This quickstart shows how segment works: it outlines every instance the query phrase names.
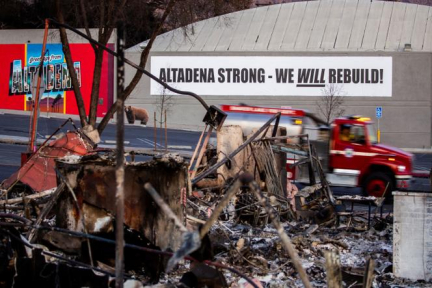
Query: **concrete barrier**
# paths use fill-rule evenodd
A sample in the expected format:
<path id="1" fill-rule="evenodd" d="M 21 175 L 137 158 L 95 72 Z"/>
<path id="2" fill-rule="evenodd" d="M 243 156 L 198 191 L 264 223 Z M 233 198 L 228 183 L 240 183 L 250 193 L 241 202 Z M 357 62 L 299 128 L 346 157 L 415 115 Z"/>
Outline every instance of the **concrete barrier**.
<path id="1" fill-rule="evenodd" d="M 432 193 L 425 193 L 405 192 L 393 191 L 394 199 L 393 250 L 393 272 L 395 276 L 415 280 L 424 280 L 428 281 L 432 280 Z"/>

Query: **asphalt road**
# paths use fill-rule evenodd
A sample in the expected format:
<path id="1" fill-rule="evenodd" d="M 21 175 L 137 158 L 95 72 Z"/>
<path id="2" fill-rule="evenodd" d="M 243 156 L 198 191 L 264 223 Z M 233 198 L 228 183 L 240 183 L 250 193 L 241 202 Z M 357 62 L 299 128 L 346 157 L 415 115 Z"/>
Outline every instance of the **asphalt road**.
<path id="1" fill-rule="evenodd" d="M 20 161 L 21 153 L 26 151 L 26 146 L 22 145 L 4 144 L 0 144 L 0 182 L 2 181 L 19 169 L 20 165 Z"/>
<path id="2" fill-rule="evenodd" d="M 19 168 L 21 153 L 26 151 L 27 147 L 24 145 L 0 144 L 0 182 L 9 176 Z M 29 116 L 9 114 L 0 115 L 0 135 L 27 137 L 29 136 Z M 154 129 L 150 127 L 145 127 L 138 125 L 126 125 L 125 130 L 125 136 L 126 146 L 144 148 L 154 148 Z M 200 132 L 180 130 L 168 129 L 168 145 L 177 149 L 188 151 L 192 151 L 199 139 Z M 38 137 L 43 138 L 55 131 L 65 120 L 63 119 L 40 117 L 38 124 Z M 416 153 L 414 160 L 414 170 L 430 171 L 432 165 L 432 153 Z M 114 144 L 116 137 L 116 126 L 110 123 L 102 135 L 102 141 L 106 144 Z M 429 179 L 416 178 L 413 189 L 417 191 L 431 191 Z M 360 188 L 333 188 L 335 194 L 347 194 L 354 195 L 361 194 Z M 159 149 L 165 147 L 164 134 L 164 130 L 157 129 L 158 138 L 157 145 Z M 74 128 L 68 123 L 64 129 L 69 130 Z"/>
<path id="3" fill-rule="evenodd" d="M 151 127 L 147 127 L 137 124 L 133 125 L 125 124 L 125 139 L 126 145 L 131 147 L 150 148 L 154 148 L 154 129 Z M 0 135 L 6 135 L 24 137 L 29 137 L 29 116 L 10 114 L 0 114 Z M 168 146 L 172 146 L 181 147 L 175 149 L 192 150 L 199 138 L 201 132 L 180 130 L 167 129 L 167 142 Z M 43 117 L 43 114 L 39 119 L 37 129 L 37 137 L 43 139 L 50 135 L 65 122 L 65 119 L 51 118 Z M 113 124 L 108 124 L 102 135 L 101 140 L 106 144 L 115 144 L 116 136 L 116 126 Z M 157 129 L 157 148 L 165 148 L 165 134 L 164 129 Z M 73 126 L 68 123 L 63 129 L 63 131 L 69 130 L 73 130 Z M 79 127 L 79 121 L 76 119 L 75 124 Z"/>

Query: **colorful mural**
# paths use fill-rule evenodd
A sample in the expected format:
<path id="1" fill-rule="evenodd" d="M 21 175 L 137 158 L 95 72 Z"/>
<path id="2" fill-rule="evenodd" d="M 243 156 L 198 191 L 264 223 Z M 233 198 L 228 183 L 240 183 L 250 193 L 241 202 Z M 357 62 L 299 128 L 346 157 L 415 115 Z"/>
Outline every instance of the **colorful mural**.
<path id="1" fill-rule="evenodd" d="M 36 88 L 36 78 L 41 59 L 42 44 L 2 44 L 0 48 L 1 57 L 0 62 L 0 109 L 23 110 L 29 111 L 33 109 L 33 93 Z M 40 99 L 40 112 L 47 112 L 69 114 L 78 114 L 76 103 L 69 71 L 66 64 L 61 44 L 47 44 L 42 71 L 42 93 Z M 89 107 L 94 65 L 94 55 L 92 47 L 88 44 L 71 44 L 70 47 L 76 73 L 87 112 Z M 103 117 L 113 102 L 113 76 L 114 60 L 112 56 L 106 53 L 104 57 L 99 98 L 98 117 Z M 113 49 L 113 43 L 109 47 Z"/>

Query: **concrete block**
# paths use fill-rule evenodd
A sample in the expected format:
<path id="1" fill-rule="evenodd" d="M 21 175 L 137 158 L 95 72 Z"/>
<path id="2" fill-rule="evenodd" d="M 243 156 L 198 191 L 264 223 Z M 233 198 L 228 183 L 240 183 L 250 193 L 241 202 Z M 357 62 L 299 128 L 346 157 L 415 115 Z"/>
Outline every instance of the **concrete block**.
<path id="1" fill-rule="evenodd" d="M 394 199 L 393 256 L 393 272 L 395 276 L 415 280 L 424 280 L 428 281 L 432 280 L 432 195 L 427 193 L 401 192 L 393 191 Z"/>

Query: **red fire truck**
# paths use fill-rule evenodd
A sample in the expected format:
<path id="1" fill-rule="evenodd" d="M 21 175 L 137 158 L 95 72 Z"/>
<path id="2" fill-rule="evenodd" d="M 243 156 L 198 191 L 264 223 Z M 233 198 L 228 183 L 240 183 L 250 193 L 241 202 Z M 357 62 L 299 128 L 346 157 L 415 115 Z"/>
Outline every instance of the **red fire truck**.
<path id="1" fill-rule="evenodd" d="M 372 196 L 381 197 L 384 193 L 389 196 L 392 190 L 399 189 L 408 189 L 412 176 L 412 163 L 413 155 L 397 148 L 378 143 L 373 123 L 370 118 L 358 116 L 344 117 L 334 120 L 329 127 L 321 120 L 314 115 L 304 110 L 247 106 L 243 105 L 222 105 L 222 110 L 229 114 L 224 125 L 240 125 L 246 135 L 251 133 L 252 129 L 260 127 L 274 114 L 281 112 L 280 126 L 285 127 L 288 135 L 308 134 L 310 141 L 316 149 L 326 173 L 328 182 L 334 186 L 361 187 L 365 193 Z M 292 155 L 287 155 L 287 177 L 299 181 L 305 180 L 302 171 L 290 169 L 290 164 L 300 160 Z"/>

